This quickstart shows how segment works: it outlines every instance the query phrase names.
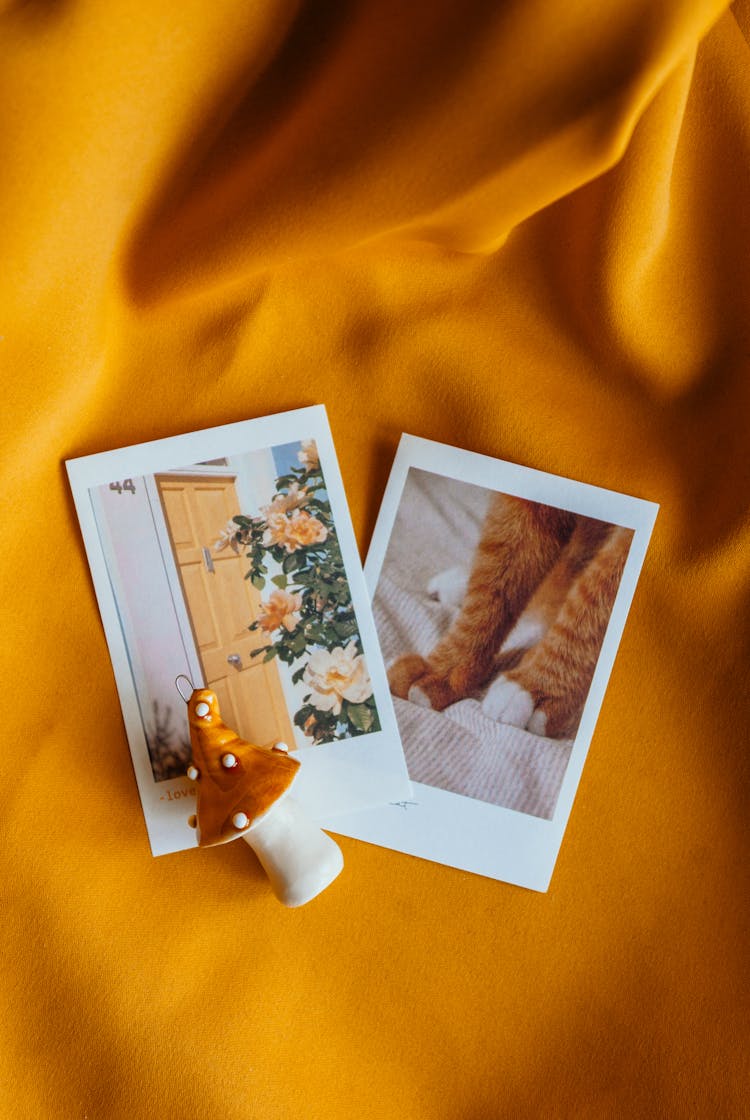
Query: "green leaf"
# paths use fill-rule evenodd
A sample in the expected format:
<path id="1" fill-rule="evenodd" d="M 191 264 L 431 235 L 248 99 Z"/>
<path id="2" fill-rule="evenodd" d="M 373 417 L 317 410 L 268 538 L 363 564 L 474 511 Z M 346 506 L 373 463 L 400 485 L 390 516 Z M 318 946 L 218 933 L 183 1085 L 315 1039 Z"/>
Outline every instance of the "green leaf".
<path id="1" fill-rule="evenodd" d="M 251 576 L 251 581 L 253 586 L 259 591 L 261 591 L 265 588 L 266 582 L 265 578 L 261 575 L 257 573 L 253 572 Z"/>
<path id="2" fill-rule="evenodd" d="M 265 655 L 263 659 L 263 663 L 268 662 L 277 656 L 277 651 L 276 647 L 271 646 L 266 649 Z"/>
<path id="3" fill-rule="evenodd" d="M 364 703 L 354 704 L 346 702 L 345 712 L 348 719 L 357 729 L 363 732 L 367 732 L 372 728 L 373 720 L 373 711 Z"/>
<path id="4" fill-rule="evenodd" d="M 277 586 L 278 588 L 283 590 L 287 588 L 288 580 L 287 575 L 283 573 L 272 577 L 271 578 L 271 582 Z"/>

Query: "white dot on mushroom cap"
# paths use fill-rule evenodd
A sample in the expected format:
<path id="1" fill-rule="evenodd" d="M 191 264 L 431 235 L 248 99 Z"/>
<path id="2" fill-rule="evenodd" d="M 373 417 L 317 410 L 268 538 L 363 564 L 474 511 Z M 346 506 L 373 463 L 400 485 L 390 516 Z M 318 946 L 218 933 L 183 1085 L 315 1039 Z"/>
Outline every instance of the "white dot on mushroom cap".
<path id="1" fill-rule="evenodd" d="M 199 775 L 199 770 L 195 766 L 191 765 L 187 769 L 186 773 L 189 780 L 194 781 L 198 779 Z"/>
<path id="2" fill-rule="evenodd" d="M 237 764 L 237 760 L 235 755 L 231 753 L 227 753 L 222 756 L 221 761 L 222 766 L 227 769 L 232 768 Z"/>
<path id="3" fill-rule="evenodd" d="M 232 823 L 235 828 L 240 829 L 244 829 L 249 823 L 249 817 L 243 812 L 237 812 L 232 818 Z"/>
<path id="4" fill-rule="evenodd" d="M 196 705 L 195 709 L 195 713 L 199 718 L 203 718 L 207 716 L 210 712 L 210 708 L 208 704 L 204 702 L 201 702 Z"/>
<path id="5" fill-rule="evenodd" d="M 274 744 L 272 749 L 279 752 L 288 753 L 289 749 L 288 745 L 284 741 L 279 741 Z"/>

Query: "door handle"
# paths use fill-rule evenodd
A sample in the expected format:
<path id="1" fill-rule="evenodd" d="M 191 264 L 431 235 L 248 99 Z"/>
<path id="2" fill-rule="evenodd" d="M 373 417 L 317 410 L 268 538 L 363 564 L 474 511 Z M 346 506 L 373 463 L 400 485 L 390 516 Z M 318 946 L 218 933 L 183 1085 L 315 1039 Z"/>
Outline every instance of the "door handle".
<path id="1" fill-rule="evenodd" d="M 241 657 L 238 653 L 233 653 L 227 656 L 227 662 L 238 670 L 241 669 Z"/>
<path id="2" fill-rule="evenodd" d="M 212 558 L 210 549 L 204 546 L 201 550 L 206 571 L 211 574 L 215 573 L 214 563 Z"/>

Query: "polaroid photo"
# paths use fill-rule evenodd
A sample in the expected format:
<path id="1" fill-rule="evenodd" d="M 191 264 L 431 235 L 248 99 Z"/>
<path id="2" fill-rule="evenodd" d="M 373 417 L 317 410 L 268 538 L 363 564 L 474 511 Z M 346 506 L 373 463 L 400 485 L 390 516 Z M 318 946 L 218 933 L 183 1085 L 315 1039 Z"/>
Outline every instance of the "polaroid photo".
<path id="1" fill-rule="evenodd" d="M 339 833 L 540 891 L 548 887 L 658 509 L 652 503 L 411 436 L 402 437 L 365 566 L 414 796 L 335 822 Z"/>
<path id="2" fill-rule="evenodd" d="M 247 740 L 262 745 L 284 740 L 302 762 L 294 795 L 314 820 L 411 796 L 411 792 L 383 662 L 325 409 L 317 406 L 71 460 L 67 467 L 113 665 L 152 851 L 157 855 L 196 846 L 195 833 L 187 824 L 195 788 L 185 775 L 191 751 L 186 709 L 174 682 L 179 675 L 216 693 L 224 721 Z"/>

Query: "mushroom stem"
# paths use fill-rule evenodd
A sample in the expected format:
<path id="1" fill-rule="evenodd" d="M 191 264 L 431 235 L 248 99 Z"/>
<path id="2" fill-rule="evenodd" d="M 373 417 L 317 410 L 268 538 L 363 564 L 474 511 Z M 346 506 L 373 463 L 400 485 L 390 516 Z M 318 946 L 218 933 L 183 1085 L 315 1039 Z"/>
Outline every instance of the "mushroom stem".
<path id="1" fill-rule="evenodd" d="M 255 852 L 268 877 L 275 895 L 285 905 L 291 907 L 301 906 L 318 895 L 338 876 L 343 866 L 343 856 L 337 844 L 325 833 L 308 819 L 296 801 L 291 796 L 284 796 L 241 836 Z"/>

